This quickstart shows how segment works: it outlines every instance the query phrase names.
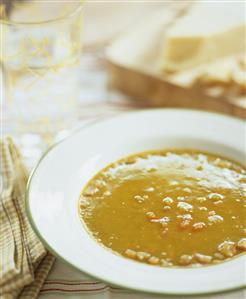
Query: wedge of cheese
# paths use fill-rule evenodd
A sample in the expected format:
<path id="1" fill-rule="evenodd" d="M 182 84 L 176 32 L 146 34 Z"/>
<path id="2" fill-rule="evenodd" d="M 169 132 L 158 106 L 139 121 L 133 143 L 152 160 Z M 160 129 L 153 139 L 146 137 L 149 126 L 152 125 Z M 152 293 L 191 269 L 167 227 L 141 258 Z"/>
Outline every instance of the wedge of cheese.
<path id="1" fill-rule="evenodd" d="M 246 23 L 245 2 L 231 1 L 228 2 L 224 1 L 197 1 L 186 14 L 178 19 L 167 31 L 164 47 L 163 71 L 173 72 L 185 70 L 204 63 L 213 61 L 215 59 L 245 51 L 246 44 Z"/>

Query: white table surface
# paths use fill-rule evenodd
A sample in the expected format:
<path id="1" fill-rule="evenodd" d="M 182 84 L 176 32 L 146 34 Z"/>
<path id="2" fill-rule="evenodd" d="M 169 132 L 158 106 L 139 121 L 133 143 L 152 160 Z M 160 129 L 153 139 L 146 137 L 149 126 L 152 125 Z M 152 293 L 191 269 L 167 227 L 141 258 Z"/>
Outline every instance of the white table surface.
<path id="1" fill-rule="evenodd" d="M 242 299 L 246 298 L 246 292 L 242 290 L 237 291 L 223 294 L 190 297 L 184 296 L 172 297 L 174 296 L 158 296 L 147 294 L 142 294 L 118 289 L 116 290 L 111 288 L 104 283 L 100 282 L 95 285 L 92 284 L 96 281 L 64 264 L 60 261 L 56 261 L 55 265 L 49 275 L 48 280 L 44 285 L 42 289 L 40 294 L 39 299 L 60 299 L 58 298 L 67 299 L 69 298 L 76 299 L 80 298 L 87 299 L 153 299 L 163 298 L 168 299 L 173 299 L 177 298 L 182 299 L 188 298 L 197 299 Z M 60 282 L 64 281 L 64 284 L 57 284 L 53 281 Z M 67 285 L 70 283 L 74 283 L 74 286 Z M 52 292 L 52 288 L 57 290 Z M 84 281 L 87 284 L 83 284 Z M 74 291 L 69 291 L 67 290 L 73 290 Z M 92 291 L 85 291 L 90 290 Z M 64 290 L 68 291 L 66 292 Z"/>

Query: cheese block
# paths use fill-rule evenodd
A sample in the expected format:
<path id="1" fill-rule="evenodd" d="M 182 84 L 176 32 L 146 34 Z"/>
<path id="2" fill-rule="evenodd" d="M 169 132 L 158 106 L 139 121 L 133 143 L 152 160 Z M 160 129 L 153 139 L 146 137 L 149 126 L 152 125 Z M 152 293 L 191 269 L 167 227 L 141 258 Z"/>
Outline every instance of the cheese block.
<path id="1" fill-rule="evenodd" d="M 164 55 L 162 67 L 164 71 L 175 72 L 185 70 L 201 64 L 209 62 L 215 59 L 245 51 L 246 30 L 245 19 L 245 2 L 230 1 L 228 2 L 216 1 L 212 2 L 208 1 L 197 1 L 186 14 L 178 19 L 168 30 L 164 45 Z"/>

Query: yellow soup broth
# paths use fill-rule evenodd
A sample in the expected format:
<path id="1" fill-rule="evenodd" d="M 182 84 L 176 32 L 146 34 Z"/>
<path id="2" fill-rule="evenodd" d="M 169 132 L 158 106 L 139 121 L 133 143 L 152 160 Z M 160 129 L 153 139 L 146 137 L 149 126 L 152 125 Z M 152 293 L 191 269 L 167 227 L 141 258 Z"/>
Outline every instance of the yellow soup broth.
<path id="1" fill-rule="evenodd" d="M 91 179 L 82 192 L 79 201 L 79 213 L 88 230 L 99 243 L 123 256 L 145 263 L 162 266 L 195 266 L 218 263 L 228 259 L 246 250 L 246 225 L 245 221 L 246 193 L 246 169 L 242 166 L 225 158 L 216 155 L 190 150 L 171 150 L 167 151 L 155 151 L 147 152 L 128 157 L 108 166 Z"/>

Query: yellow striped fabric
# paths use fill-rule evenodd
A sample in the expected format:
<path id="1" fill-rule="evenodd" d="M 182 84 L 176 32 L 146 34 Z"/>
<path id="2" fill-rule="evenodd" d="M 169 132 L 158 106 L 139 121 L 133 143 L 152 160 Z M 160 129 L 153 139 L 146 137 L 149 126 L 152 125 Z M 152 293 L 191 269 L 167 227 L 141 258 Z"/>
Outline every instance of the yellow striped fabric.
<path id="1" fill-rule="evenodd" d="M 7 137 L 0 141 L 0 175 L 1 179 L 0 184 L 0 298 L 7 299 L 23 298 L 30 299 L 36 298 L 42 285 L 50 270 L 54 261 L 54 257 L 47 253 L 44 247 L 34 233 L 28 221 L 25 211 L 25 204 L 24 199 L 26 186 L 28 175 L 27 171 L 22 161 L 20 153 L 10 137 Z"/>

